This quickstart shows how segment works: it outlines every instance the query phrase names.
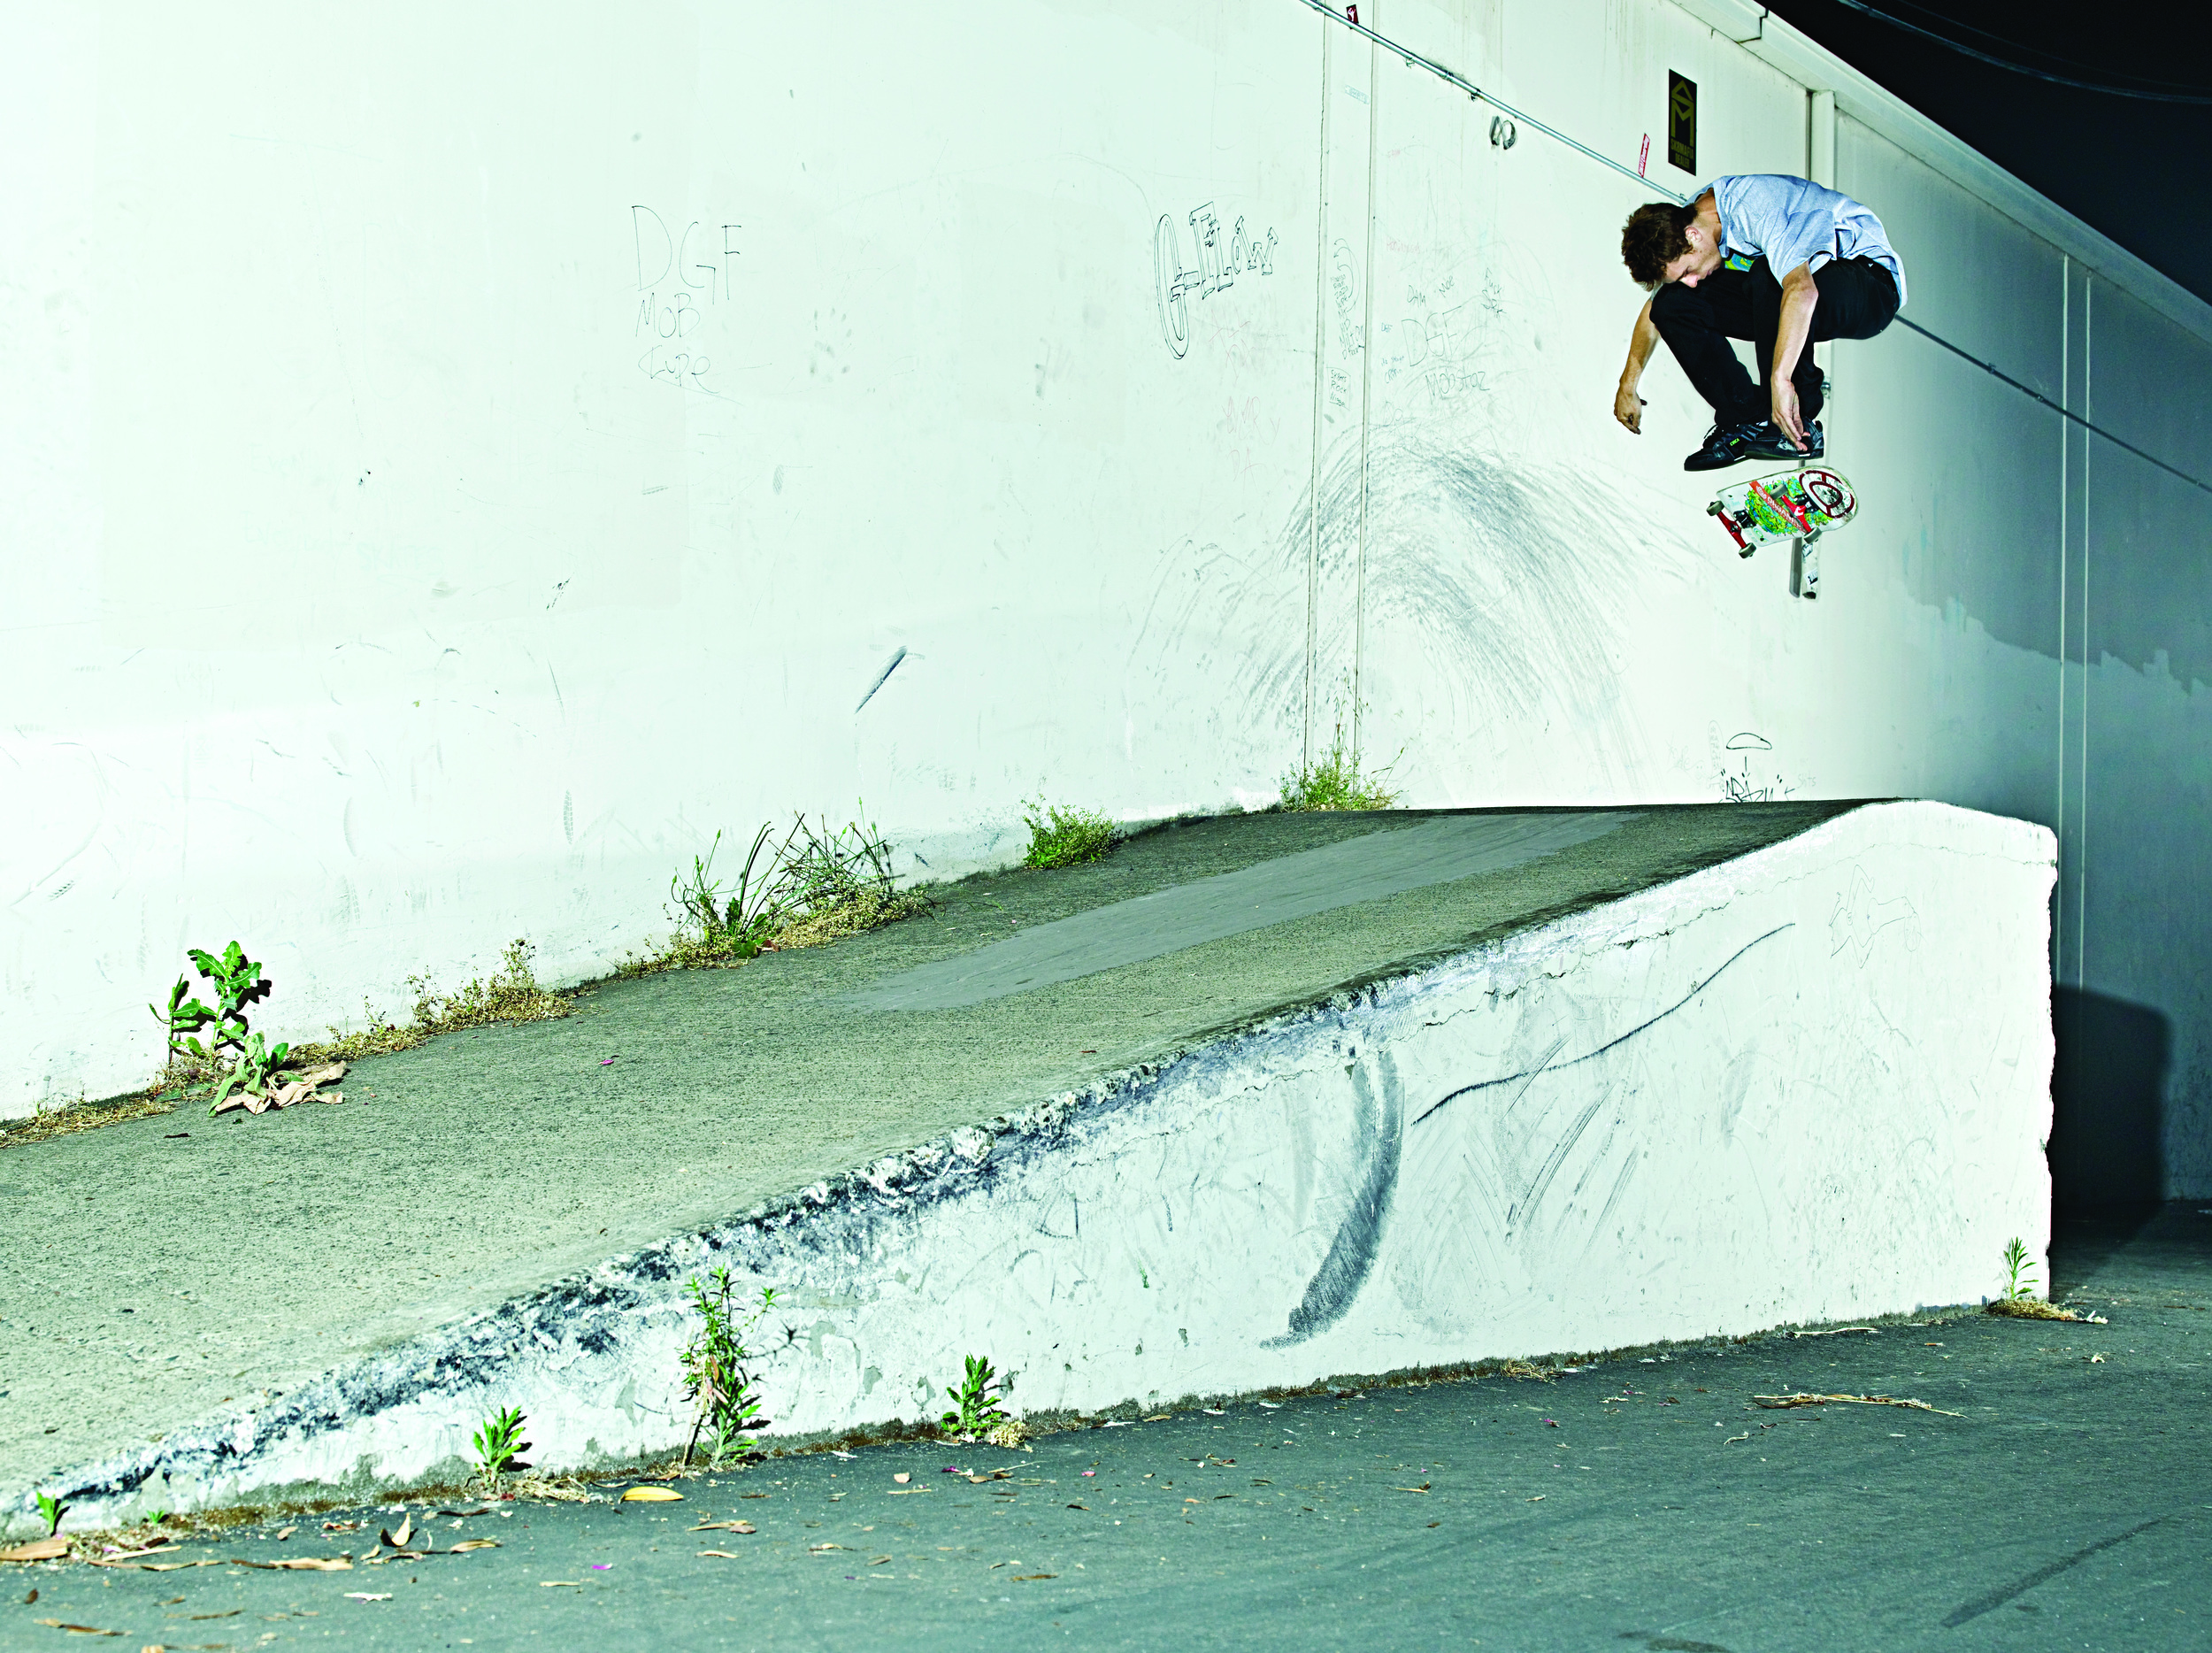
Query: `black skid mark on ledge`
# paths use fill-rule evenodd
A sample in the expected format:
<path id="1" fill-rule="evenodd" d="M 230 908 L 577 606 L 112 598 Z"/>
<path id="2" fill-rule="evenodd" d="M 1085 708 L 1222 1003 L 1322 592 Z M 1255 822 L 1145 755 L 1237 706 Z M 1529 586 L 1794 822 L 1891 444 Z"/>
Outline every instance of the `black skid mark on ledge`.
<path id="1" fill-rule="evenodd" d="M 1352 1203 L 1322 1263 L 1289 1318 L 1286 1333 L 1263 1342 L 1263 1348 L 1292 1348 L 1335 1325 L 1349 1309 L 1372 1269 L 1398 1180 L 1402 1151 L 1403 1092 L 1394 1064 L 1386 1053 L 1377 1062 L 1380 1096 L 1359 1063 L 1348 1069 L 1361 1105 L 1362 1160 Z"/>
<path id="2" fill-rule="evenodd" d="M 1545 1073 L 1561 1071 L 1601 1057 L 1687 1005 L 1732 965 L 1758 945 L 1795 925 L 1792 922 L 1780 925 L 1747 942 L 1701 980 L 1694 983 L 1679 1001 L 1594 1050 L 1552 1066 L 1548 1056 L 1534 1068 L 1465 1086 L 1446 1095 L 1414 1118 L 1413 1125 L 1418 1126 L 1454 1101 L 1477 1092 L 1520 1080 L 1531 1080 Z"/>

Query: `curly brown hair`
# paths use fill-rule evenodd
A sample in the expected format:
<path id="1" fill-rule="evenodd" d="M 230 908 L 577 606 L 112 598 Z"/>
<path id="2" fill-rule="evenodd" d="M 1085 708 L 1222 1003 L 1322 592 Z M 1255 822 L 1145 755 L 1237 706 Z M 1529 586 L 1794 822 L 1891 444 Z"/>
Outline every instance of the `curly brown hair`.
<path id="1" fill-rule="evenodd" d="M 1630 215 L 1624 227 L 1621 247 L 1623 260 L 1633 280 L 1648 291 L 1662 284 L 1666 265 L 1690 250 L 1685 230 L 1694 216 L 1694 207 L 1655 202 L 1639 207 Z"/>

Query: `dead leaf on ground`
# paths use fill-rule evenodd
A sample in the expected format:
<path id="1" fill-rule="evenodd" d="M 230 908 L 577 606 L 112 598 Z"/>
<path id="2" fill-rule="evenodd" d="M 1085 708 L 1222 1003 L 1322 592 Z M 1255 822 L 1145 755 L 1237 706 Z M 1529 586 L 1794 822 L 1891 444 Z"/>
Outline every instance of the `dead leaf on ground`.
<path id="1" fill-rule="evenodd" d="M 41 1625 L 59 1629 L 70 1634 L 113 1637 L 119 1637 L 125 1634 L 119 1631 L 98 1628 L 49 1618 L 42 1618 L 33 1621 Z"/>
<path id="2" fill-rule="evenodd" d="M 411 1518 L 410 1514 L 404 1517 L 396 1536 L 388 1528 L 380 1531 L 380 1542 L 396 1549 L 403 1549 L 407 1548 L 413 1530 Z"/>
<path id="3" fill-rule="evenodd" d="M 228 1564 L 260 1570 L 318 1571 L 353 1570 L 353 1562 L 344 1557 L 301 1557 L 273 1561 L 262 1561 L 239 1557 L 228 1557 Z"/>
<path id="4" fill-rule="evenodd" d="M 457 1542 L 445 1553 L 453 1554 L 465 1553 L 484 1549 L 501 1547 L 501 1541 L 486 1538 L 473 1538 Z"/>
<path id="5" fill-rule="evenodd" d="M 582 1588 L 581 1581 L 569 1580 L 541 1580 L 540 1588 Z"/>
<path id="6" fill-rule="evenodd" d="M 392 1595 L 388 1593 L 348 1592 L 345 1598 L 362 1602 L 388 1601 L 392 1599 Z"/>
<path id="7" fill-rule="evenodd" d="M 911 1479 L 910 1473 L 906 1472 L 901 1472 L 894 1474 L 892 1478 L 895 1484 L 903 1486 L 909 1483 Z"/>
<path id="8" fill-rule="evenodd" d="M 818 1554 L 824 1554 L 845 1549 L 847 1547 L 833 1542 L 826 1542 L 809 1546 L 810 1553 Z"/>
<path id="9" fill-rule="evenodd" d="M 286 1541 L 296 1533 L 296 1527 L 293 1526 L 287 1526 L 279 1531 L 274 1536 L 276 1542 L 281 1542 Z"/>
<path id="10" fill-rule="evenodd" d="M 168 1553 L 170 1548 L 164 1540 L 141 1549 L 127 1550 L 114 1550 L 104 1556 L 90 1559 L 96 1565 L 111 1565 L 135 1561 L 148 1556 Z"/>
<path id="11" fill-rule="evenodd" d="M 0 1552 L 0 1561 L 17 1562 L 32 1562 L 59 1557 L 68 1553 L 71 1540 L 58 1534 L 32 1542 Z"/>
<path id="12" fill-rule="evenodd" d="M 1815 1338 L 1852 1334 L 1880 1334 L 1878 1328 L 1869 1326 L 1853 1326 L 1819 1330 L 1793 1330 L 1784 1334 L 1794 1339 Z"/>
<path id="13" fill-rule="evenodd" d="M 733 1559 L 744 1558 L 739 1553 L 718 1549 L 710 1549 L 696 1552 L 701 1558 L 725 1558 Z"/>
<path id="14" fill-rule="evenodd" d="M 718 1530 L 725 1530 L 741 1534 L 754 1534 L 757 1530 L 753 1523 L 741 1519 L 732 1519 L 726 1521 L 705 1522 L 687 1530 L 694 1532 Z"/>
<path id="15" fill-rule="evenodd" d="M 622 1493 L 621 1502 L 663 1502 L 683 1501 L 684 1495 L 663 1487 L 634 1487 Z"/>
<path id="16" fill-rule="evenodd" d="M 1432 1490 L 1431 1483 L 1425 1480 L 1417 1487 L 1395 1487 L 1391 1489 L 1403 1492 L 1426 1494 Z"/>
<path id="17" fill-rule="evenodd" d="M 1785 1395 L 1754 1395 L 1755 1402 L 1766 1409 L 1781 1409 L 1833 1403 L 1865 1404 L 1921 1411 L 1948 1417 L 1962 1417 L 1962 1413 L 1943 1411 L 1920 1400 L 1873 1395 L 1816 1394 L 1798 1392 Z"/>
<path id="18" fill-rule="evenodd" d="M 452 1510 L 442 1509 L 434 1512 L 437 1517 L 464 1518 L 483 1515 L 493 1512 L 494 1506 L 487 1504 L 476 1508 L 465 1510 Z"/>
<path id="19" fill-rule="evenodd" d="M 1058 1574 L 1045 1572 L 1038 1572 L 1026 1575 L 1012 1575 L 1012 1581 L 1029 1581 L 1055 1579 Z"/>

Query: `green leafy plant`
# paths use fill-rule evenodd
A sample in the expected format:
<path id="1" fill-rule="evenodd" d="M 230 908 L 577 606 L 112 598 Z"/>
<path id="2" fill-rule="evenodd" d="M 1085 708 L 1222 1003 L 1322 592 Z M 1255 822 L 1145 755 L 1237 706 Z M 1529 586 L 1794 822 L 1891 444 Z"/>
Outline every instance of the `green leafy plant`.
<path id="1" fill-rule="evenodd" d="M 53 1536 L 58 1531 L 59 1520 L 69 1506 L 43 1492 L 35 1494 L 40 1516 L 46 1525 L 48 1536 Z"/>
<path id="2" fill-rule="evenodd" d="M 1396 758 L 1379 771 L 1363 775 L 1357 753 L 1347 749 L 1344 730 L 1340 723 L 1336 728 L 1328 753 L 1317 761 L 1302 766 L 1281 778 L 1279 809 L 1298 811 L 1391 809 L 1401 796 L 1385 783 Z"/>
<path id="3" fill-rule="evenodd" d="M 716 1465 L 744 1448 L 744 1433 L 764 1427 L 769 1420 L 760 1416 L 760 1401 L 746 1363 L 751 1357 L 743 1342 L 752 1328 L 772 1310 L 776 1300 L 773 1288 L 762 1288 L 757 1304 L 746 1314 L 738 1301 L 739 1288 L 726 1267 L 716 1267 L 704 1280 L 695 1276 L 688 1290 L 703 1322 L 680 1356 L 687 1397 L 697 1409 L 694 1429 L 683 1458 L 687 1465 L 704 1435 L 709 1466 Z"/>
<path id="4" fill-rule="evenodd" d="M 2002 1296 L 2006 1302 L 2017 1303 L 2032 1298 L 2036 1271 L 2021 1240 L 2016 1236 L 2008 1242 L 2002 1255 L 2008 1278 Z"/>
<path id="5" fill-rule="evenodd" d="M 1118 838 L 1116 826 L 1102 812 L 1046 804 L 1041 797 L 1024 806 L 1023 819 L 1031 831 L 1031 842 L 1021 865 L 1033 869 L 1049 869 L 1100 860 L 1112 850 Z"/>
<path id="6" fill-rule="evenodd" d="M 267 996 L 273 988 L 257 963 L 247 958 L 234 939 L 219 957 L 200 949 L 186 950 L 196 971 L 213 986 L 216 1003 L 212 1008 L 197 998 L 188 999 L 188 979 L 180 975 L 173 988 L 165 1011 L 150 1003 L 149 1010 L 164 1026 L 167 1036 L 167 1059 L 173 1063 L 181 1055 L 211 1061 L 226 1049 L 242 1049 L 248 1032 L 247 1007 Z M 211 1026 L 204 1043 L 196 1034 Z"/>
<path id="7" fill-rule="evenodd" d="M 521 1438 L 527 1421 L 520 1408 L 503 1408 L 485 1419 L 472 1440 L 476 1453 L 475 1466 L 487 1485 L 495 1485 L 502 1473 L 531 1467 L 520 1459 L 519 1454 L 529 1449 L 532 1443 Z"/>
<path id="8" fill-rule="evenodd" d="M 289 1053 L 289 1046 L 280 1042 L 273 1047 L 265 1046 L 262 1034 L 250 1033 L 233 1066 L 220 1079 L 210 1105 L 210 1114 L 219 1111 L 226 1098 L 235 1089 L 242 1089 L 249 1096 L 259 1096 L 274 1086 L 276 1073 Z"/>
<path id="9" fill-rule="evenodd" d="M 960 1386 L 945 1390 L 956 1407 L 943 1414 L 940 1423 L 946 1434 L 962 1441 L 973 1441 L 1013 1421 L 1001 1406 L 1006 1386 L 985 1357 L 970 1356 L 965 1358 L 965 1372 Z"/>

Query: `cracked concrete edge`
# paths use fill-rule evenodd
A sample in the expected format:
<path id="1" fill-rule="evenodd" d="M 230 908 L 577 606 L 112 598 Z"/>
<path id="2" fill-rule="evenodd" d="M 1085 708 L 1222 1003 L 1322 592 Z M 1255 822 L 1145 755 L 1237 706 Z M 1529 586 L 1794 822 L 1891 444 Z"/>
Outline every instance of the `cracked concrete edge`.
<path id="1" fill-rule="evenodd" d="M 2048 830 L 1931 803 L 1870 804 L 1770 845 L 1617 900 L 1591 907 L 1198 1038 L 1172 1053 L 818 1181 L 724 1223 L 670 1237 L 333 1370 L 286 1394 L 177 1427 L 156 1442 L 42 1477 L 0 1505 L 0 1533 L 39 1531 L 35 1494 L 43 1490 L 70 1506 L 69 1530 L 112 1526 L 153 1511 L 369 1495 L 465 1474 L 460 1456 L 421 1442 L 465 1440 L 467 1426 L 496 1403 L 521 1403 L 534 1417 L 558 1403 L 530 1404 L 539 1392 L 611 1388 L 638 1426 L 628 1442 L 587 1440 L 562 1453 L 533 1455 L 541 1470 L 611 1468 L 681 1446 L 688 1419 L 635 1398 L 635 1357 L 649 1343 L 663 1359 L 677 1342 L 686 1281 L 721 1261 L 755 1278 L 795 1278 L 808 1272 L 802 1254 L 883 1255 L 886 1226 L 910 1223 L 918 1209 L 989 1187 L 1175 1082 L 1225 1081 L 1233 1090 L 1259 1048 L 1291 1035 L 1302 1045 L 1332 1034 L 1365 1037 L 1423 999 L 1471 988 L 1494 1001 L 1572 970 L 1586 953 L 1660 939 L 1767 877 L 1772 858 L 1829 847 L 1847 833 L 1941 850 L 1893 813 L 1934 811 L 1979 822 L 1977 854 L 2055 865 Z M 881 1416 L 766 1438 L 795 1441 L 866 1426 L 911 1427 L 887 1394 Z"/>

